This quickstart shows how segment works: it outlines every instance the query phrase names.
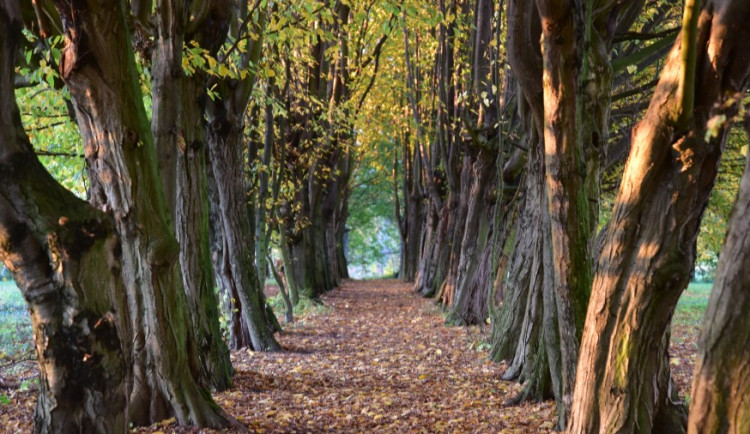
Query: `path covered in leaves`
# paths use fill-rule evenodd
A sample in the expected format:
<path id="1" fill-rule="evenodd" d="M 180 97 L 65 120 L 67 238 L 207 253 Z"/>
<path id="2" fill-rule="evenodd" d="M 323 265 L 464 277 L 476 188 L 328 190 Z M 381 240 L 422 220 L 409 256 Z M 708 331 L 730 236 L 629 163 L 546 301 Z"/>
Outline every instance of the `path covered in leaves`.
<path id="1" fill-rule="evenodd" d="M 411 292 L 411 286 L 394 280 L 378 281 L 349 281 L 322 298 L 325 307 L 297 320 L 278 337 L 285 351 L 280 353 L 235 352 L 232 356 L 236 372 L 234 389 L 214 395 L 217 402 L 253 432 L 276 433 L 305 432 L 396 432 L 400 433 L 437 432 L 549 432 L 555 423 L 554 403 L 547 402 L 510 407 L 502 405 L 521 388 L 516 384 L 499 380 L 505 366 L 488 361 L 489 325 L 481 327 L 447 327 L 439 310 L 434 303 Z M 11 431 L 30 432 L 35 391 L 18 391 L 13 393 L 11 406 L 5 406 L 1 416 L 4 427 L 15 427 Z M 213 431 L 179 427 L 170 420 L 160 424 L 138 429 L 137 432 L 192 433 Z"/>
<path id="2" fill-rule="evenodd" d="M 504 366 L 488 361 L 487 343 L 490 327 L 447 327 L 439 311 L 432 303 L 411 292 L 411 286 L 392 280 L 388 281 L 347 281 L 342 287 L 323 297 L 326 310 L 299 320 L 279 337 L 285 352 L 273 354 L 244 351 L 234 354 L 233 359 L 237 371 L 235 390 L 216 395 L 217 402 L 255 431 L 270 432 L 546 432 L 554 423 L 554 404 L 549 402 L 504 408 L 502 404 L 518 390 L 518 385 L 499 380 Z"/>

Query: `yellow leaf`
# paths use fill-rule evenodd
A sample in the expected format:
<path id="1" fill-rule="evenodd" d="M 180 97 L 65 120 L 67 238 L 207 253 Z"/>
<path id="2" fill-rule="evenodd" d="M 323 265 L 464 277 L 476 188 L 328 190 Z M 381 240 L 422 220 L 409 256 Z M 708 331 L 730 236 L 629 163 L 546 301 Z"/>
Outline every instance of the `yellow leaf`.
<path id="1" fill-rule="evenodd" d="M 171 424 L 176 422 L 176 418 L 174 417 L 166 419 L 165 419 L 160 422 L 159 421 L 159 425 L 163 425 L 162 426 Z"/>

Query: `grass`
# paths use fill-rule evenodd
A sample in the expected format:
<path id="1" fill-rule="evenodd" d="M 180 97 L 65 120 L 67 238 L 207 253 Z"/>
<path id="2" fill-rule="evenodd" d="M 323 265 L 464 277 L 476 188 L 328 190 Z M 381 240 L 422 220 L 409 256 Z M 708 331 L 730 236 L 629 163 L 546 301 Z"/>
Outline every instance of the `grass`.
<path id="1" fill-rule="evenodd" d="M 674 321 L 679 325 L 683 324 L 687 326 L 701 326 L 704 314 L 706 310 L 713 283 L 699 283 L 695 282 L 690 284 L 682 295 L 677 304 Z"/>
<path id="2" fill-rule="evenodd" d="M 30 351 L 33 347 L 33 341 L 29 315 L 26 303 L 20 291 L 12 281 L 0 282 L 0 361 L 7 359 L 14 359 L 21 355 Z"/>
<path id="3" fill-rule="evenodd" d="M 295 321 L 304 321 L 305 317 L 319 315 L 327 313 L 331 308 L 319 301 L 304 297 L 300 297 L 298 304 L 294 308 L 294 315 Z M 279 320 L 283 319 L 286 311 L 286 305 L 281 294 L 279 294 L 267 298 L 267 302 L 271 307 Z"/>

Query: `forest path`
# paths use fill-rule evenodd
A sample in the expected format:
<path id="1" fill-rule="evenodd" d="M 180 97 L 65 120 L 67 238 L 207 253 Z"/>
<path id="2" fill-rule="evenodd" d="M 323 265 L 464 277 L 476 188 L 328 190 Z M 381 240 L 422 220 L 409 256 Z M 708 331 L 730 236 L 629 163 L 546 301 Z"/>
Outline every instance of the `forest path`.
<path id="1" fill-rule="evenodd" d="M 411 286 L 395 280 L 345 281 L 341 287 L 321 297 L 327 307 L 321 312 L 299 319 L 278 337 L 285 351 L 280 353 L 256 353 L 243 350 L 232 355 L 237 373 L 233 390 L 215 395 L 216 401 L 255 432 L 544 432 L 551 428 L 555 419 L 553 403 L 548 402 L 505 408 L 501 405 L 518 390 L 519 386 L 499 379 L 504 366 L 489 361 L 486 342 L 491 327 L 446 327 L 437 306 L 411 291 Z"/>

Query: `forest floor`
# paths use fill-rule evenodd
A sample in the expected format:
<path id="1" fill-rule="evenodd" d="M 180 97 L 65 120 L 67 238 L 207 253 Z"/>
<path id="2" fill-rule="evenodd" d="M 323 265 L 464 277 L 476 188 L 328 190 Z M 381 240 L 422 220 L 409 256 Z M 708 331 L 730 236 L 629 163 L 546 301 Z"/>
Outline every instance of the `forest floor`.
<path id="1" fill-rule="evenodd" d="M 322 297 L 323 307 L 310 310 L 287 326 L 278 338 L 285 351 L 277 353 L 235 352 L 231 356 L 236 370 L 234 389 L 213 395 L 217 403 L 254 432 L 279 433 L 306 432 L 551 432 L 556 419 L 554 402 L 529 403 L 508 407 L 503 404 L 521 389 L 516 383 L 499 380 L 505 366 L 488 360 L 490 326 L 447 327 L 440 310 L 434 303 L 411 292 L 411 286 L 394 280 L 348 281 L 339 288 Z M 8 390 L 0 409 L 0 426 L 19 432 L 30 432 L 35 391 L 27 390 Z M 677 385 L 682 391 L 690 382 L 696 333 L 691 325 L 674 329 L 672 351 Z M 136 432 L 209 432 L 213 431 L 178 427 L 172 419 L 150 427 L 140 428 Z"/>

